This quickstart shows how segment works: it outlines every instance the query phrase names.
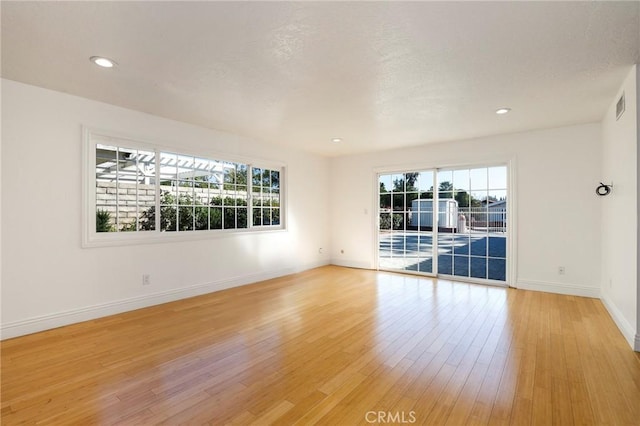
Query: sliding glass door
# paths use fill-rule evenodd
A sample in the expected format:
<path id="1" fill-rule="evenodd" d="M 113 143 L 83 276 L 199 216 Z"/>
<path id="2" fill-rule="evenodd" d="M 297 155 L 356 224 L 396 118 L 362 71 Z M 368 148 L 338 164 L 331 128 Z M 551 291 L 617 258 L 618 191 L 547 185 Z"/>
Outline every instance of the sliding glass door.
<path id="1" fill-rule="evenodd" d="M 381 269 L 493 281 L 505 283 L 507 274 L 507 166 L 498 166 L 404 171 L 397 173 L 386 173 L 378 175 L 379 185 L 378 267 Z"/>
<path id="2" fill-rule="evenodd" d="M 379 269 L 416 271 L 430 274 L 434 272 L 433 191 L 435 175 L 433 171 L 418 171 L 379 175 Z"/>

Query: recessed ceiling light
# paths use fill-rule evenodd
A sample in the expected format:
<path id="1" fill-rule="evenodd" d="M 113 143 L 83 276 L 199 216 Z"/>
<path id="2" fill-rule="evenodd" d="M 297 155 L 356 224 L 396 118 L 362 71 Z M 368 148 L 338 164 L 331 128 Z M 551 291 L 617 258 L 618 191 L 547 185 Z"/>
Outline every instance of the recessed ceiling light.
<path id="1" fill-rule="evenodd" d="M 506 114 L 512 110 L 509 108 L 500 108 L 496 110 L 495 113 L 501 115 Z"/>
<path id="2" fill-rule="evenodd" d="M 335 143 L 339 143 L 343 141 L 342 140 L 341 138 L 332 138 L 331 141 Z"/>
<path id="3" fill-rule="evenodd" d="M 92 62 L 101 67 L 107 68 L 111 68 L 115 66 L 116 62 L 110 59 L 103 57 L 96 56 L 92 56 L 90 59 Z"/>

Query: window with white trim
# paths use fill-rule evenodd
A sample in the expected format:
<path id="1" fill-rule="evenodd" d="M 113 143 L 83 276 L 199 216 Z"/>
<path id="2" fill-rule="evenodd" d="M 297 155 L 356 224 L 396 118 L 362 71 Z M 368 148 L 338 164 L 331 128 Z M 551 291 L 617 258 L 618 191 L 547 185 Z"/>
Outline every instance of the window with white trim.
<path id="1" fill-rule="evenodd" d="M 85 243 L 105 241 L 127 240 L 122 234 L 136 234 L 136 238 L 162 238 L 161 235 L 191 235 L 228 230 L 245 231 L 284 228 L 282 217 L 282 180 L 284 167 L 278 166 L 193 155 L 125 139 L 115 138 L 86 131 L 85 156 L 87 171 L 93 168 L 96 173 L 84 173 L 87 182 L 86 205 Z"/>

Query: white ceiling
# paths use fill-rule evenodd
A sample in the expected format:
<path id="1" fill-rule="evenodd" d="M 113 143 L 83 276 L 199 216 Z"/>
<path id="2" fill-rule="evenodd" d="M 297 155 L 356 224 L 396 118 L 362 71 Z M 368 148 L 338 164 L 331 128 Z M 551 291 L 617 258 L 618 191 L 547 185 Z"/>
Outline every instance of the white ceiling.
<path id="1" fill-rule="evenodd" d="M 187 2 L 2 2 L 2 77 L 191 123 L 331 156 L 601 120 L 631 64 L 640 62 L 640 2 Z M 120 64 L 113 70 L 100 69 L 88 61 L 91 55 L 107 56 Z M 503 117 L 493 112 L 504 105 L 514 110 Z M 333 136 L 345 139 L 340 145 L 330 142 Z"/>

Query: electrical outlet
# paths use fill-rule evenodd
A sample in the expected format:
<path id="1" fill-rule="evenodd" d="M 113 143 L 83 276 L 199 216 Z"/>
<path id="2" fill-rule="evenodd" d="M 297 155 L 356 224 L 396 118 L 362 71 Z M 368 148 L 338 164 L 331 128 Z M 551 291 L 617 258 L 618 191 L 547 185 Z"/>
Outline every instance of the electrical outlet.
<path id="1" fill-rule="evenodd" d="M 344 254 L 344 249 L 341 249 L 340 252 L 342 254 Z"/>
<path id="2" fill-rule="evenodd" d="M 558 269 L 558 274 L 560 275 L 564 275 L 565 273 L 565 267 L 563 266 L 559 266 Z"/>
<path id="3" fill-rule="evenodd" d="M 319 248 L 318 251 L 319 254 L 322 254 L 323 252 L 323 248 Z"/>
<path id="4" fill-rule="evenodd" d="M 149 274 L 143 274 L 142 279 L 142 285 L 150 285 L 151 283 L 151 278 Z"/>

